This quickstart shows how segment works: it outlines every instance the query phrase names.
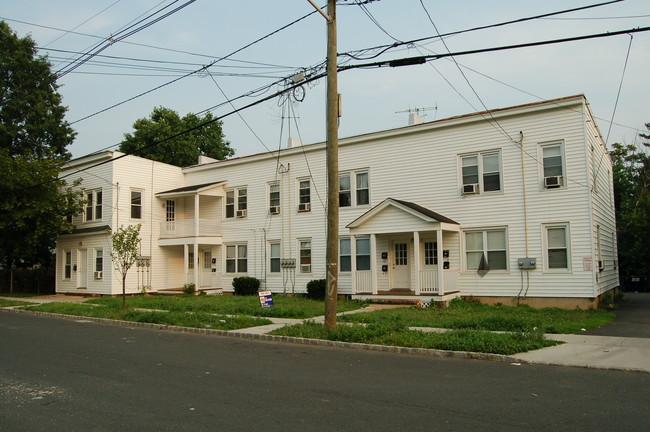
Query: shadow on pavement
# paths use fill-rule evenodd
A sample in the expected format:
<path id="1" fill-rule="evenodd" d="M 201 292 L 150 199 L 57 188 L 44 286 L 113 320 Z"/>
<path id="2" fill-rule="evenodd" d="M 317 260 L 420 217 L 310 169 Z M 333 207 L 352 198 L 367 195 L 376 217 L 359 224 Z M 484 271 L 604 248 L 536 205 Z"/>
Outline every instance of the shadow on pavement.
<path id="1" fill-rule="evenodd" d="M 613 311 L 616 315 L 614 322 L 597 329 L 590 330 L 582 334 L 592 335 L 611 336 L 641 338 L 650 338 L 650 293 L 646 292 L 623 292 L 623 299 L 617 301 L 618 309 Z"/>

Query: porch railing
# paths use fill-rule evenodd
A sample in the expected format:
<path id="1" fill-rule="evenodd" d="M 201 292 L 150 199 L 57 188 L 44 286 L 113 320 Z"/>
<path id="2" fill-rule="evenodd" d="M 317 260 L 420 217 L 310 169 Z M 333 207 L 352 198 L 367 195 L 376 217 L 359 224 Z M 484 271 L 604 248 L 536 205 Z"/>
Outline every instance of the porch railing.
<path id="1" fill-rule="evenodd" d="M 221 273 L 217 272 L 199 272 L 198 283 L 194 278 L 194 273 L 190 271 L 187 275 L 187 280 L 192 283 L 195 283 L 197 289 L 202 288 L 223 288 L 221 285 Z"/>
<path id="2" fill-rule="evenodd" d="M 420 292 L 428 294 L 438 294 L 439 290 L 437 280 L 437 270 L 420 270 Z"/>
<path id="3" fill-rule="evenodd" d="M 355 278 L 355 289 L 356 293 L 372 293 L 372 271 L 368 271 L 364 270 L 365 271 L 356 271 Z"/>
<path id="4" fill-rule="evenodd" d="M 220 235 L 220 225 L 217 221 L 206 219 L 199 219 L 198 233 L 196 232 L 195 223 L 195 219 L 185 219 L 181 220 L 160 222 L 160 237 L 164 238 L 185 237 Z"/>

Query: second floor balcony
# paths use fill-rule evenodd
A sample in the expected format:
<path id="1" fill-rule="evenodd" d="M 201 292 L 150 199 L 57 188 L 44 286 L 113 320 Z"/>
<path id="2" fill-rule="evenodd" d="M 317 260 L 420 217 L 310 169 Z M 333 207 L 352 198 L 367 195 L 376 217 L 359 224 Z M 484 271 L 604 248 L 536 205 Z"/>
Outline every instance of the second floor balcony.
<path id="1" fill-rule="evenodd" d="M 222 234 L 219 221 L 207 219 L 184 219 L 180 220 L 160 222 L 160 239 L 177 239 L 203 237 L 221 237 Z"/>

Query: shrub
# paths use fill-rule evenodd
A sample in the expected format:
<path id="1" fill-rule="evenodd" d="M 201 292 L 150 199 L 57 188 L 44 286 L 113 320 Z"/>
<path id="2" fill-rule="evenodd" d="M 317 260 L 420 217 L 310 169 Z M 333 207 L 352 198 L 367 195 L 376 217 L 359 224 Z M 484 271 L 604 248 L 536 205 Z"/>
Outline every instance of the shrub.
<path id="1" fill-rule="evenodd" d="M 185 294 L 194 294 L 196 291 L 196 287 L 194 283 L 188 283 L 183 286 L 183 289 L 182 289 Z"/>
<path id="2" fill-rule="evenodd" d="M 308 282 L 306 287 L 307 289 L 307 298 L 318 300 L 324 300 L 326 291 L 326 279 L 320 279 L 316 280 L 312 280 Z"/>
<path id="3" fill-rule="evenodd" d="M 232 285 L 234 288 L 234 294 L 240 296 L 248 296 L 257 294 L 260 286 L 260 282 L 257 278 L 251 277 L 237 277 L 232 280 Z"/>

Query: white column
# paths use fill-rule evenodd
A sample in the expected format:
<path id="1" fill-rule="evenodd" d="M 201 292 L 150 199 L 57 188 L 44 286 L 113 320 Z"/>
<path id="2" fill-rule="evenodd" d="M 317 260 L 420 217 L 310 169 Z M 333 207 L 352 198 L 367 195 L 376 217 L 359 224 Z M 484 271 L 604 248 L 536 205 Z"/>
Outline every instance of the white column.
<path id="1" fill-rule="evenodd" d="M 414 259 L 415 267 L 414 265 L 415 273 L 415 295 L 420 295 L 421 286 L 420 285 L 420 265 L 421 267 L 420 258 L 420 239 L 419 232 L 415 231 L 413 233 L 414 244 L 413 249 L 414 247 Z"/>
<path id="2" fill-rule="evenodd" d="M 371 234 L 370 239 L 370 255 L 371 253 L 370 259 L 372 287 L 372 294 L 376 295 L 378 292 L 378 284 L 377 271 L 378 273 L 377 264 L 376 237 L 376 234 Z"/>
<path id="3" fill-rule="evenodd" d="M 438 244 L 437 253 L 437 260 L 438 264 L 437 269 L 437 279 L 438 291 L 439 295 L 444 295 L 444 280 L 443 249 L 443 234 L 442 229 L 439 228 L 437 231 L 437 246 Z"/>
<path id="4" fill-rule="evenodd" d="M 194 268 L 193 277 L 193 282 L 195 283 L 196 289 L 198 289 L 200 284 L 199 277 L 200 271 L 198 261 L 199 263 L 199 249 L 198 240 L 195 240 L 193 247 L 194 254 L 193 259 Z"/>
<path id="5" fill-rule="evenodd" d="M 356 257 L 356 243 L 355 236 L 351 234 L 350 239 L 350 249 L 351 271 L 351 284 L 352 294 L 356 294 L 357 292 Z"/>
<path id="6" fill-rule="evenodd" d="M 188 277 L 189 269 L 188 244 L 184 244 L 183 246 L 184 252 L 184 265 L 183 263 L 184 278 L 185 284 L 189 283 Z"/>
<path id="7" fill-rule="evenodd" d="M 199 216 L 199 194 L 197 193 L 194 198 L 194 213 L 195 217 L 194 224 L 194 236 L 198 237 L 199 235 L 199 221 L 200 223 Z M 195 247 L 195 251 L 196 253 L 196 249 Z"/>

